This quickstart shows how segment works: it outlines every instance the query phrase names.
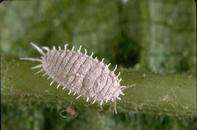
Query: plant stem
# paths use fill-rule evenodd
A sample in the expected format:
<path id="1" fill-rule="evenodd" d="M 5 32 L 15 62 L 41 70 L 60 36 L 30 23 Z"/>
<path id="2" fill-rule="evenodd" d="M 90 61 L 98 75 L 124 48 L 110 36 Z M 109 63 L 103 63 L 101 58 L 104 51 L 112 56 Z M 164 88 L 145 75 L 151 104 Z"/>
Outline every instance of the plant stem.
<path id="1" fill-rule="evenodd" d="M 121 69 L 121 76 L 123 80 L 120 84 L 125 85 L 128 87 L 125 91 L 124 89 L 125 96 L 121 96 L 122 100 L 117 102 L 117 106 L 118 112 L 132 112 L 151 113 L 165 115 L 183 116 L 192 117 L 197 117 L 196 100 L 196 75 L 176 74 L 157 74 L 143 71 L 139 71 L 131 69 Z M 3 104 L 40 104 L 51 107 L 55 107 L 59 108 L 71 105 L 71 104 L 79 110 L 88 108 L 101 110 L 97 105 L 89 105 L 92 103 L 86 103 L 83 99 L 75 100 L 75 96 L 69 95 L 60 88 L 58 90 L 54 87 L 49 86 L 50 81 L 47 81 L 46 77 L 42 77 L 41 74 L 35 75 L 32 73 L 36 72 L 30 68 L 36 64 L 31 62 L 21 61 L 13 59 L 9 59 L 1 58 L 1 77 L 2 85 L 1 89 L 2 95 L 1 99 Z M 113 112 L 112 105 L 108 104 L 104 106 L 103 110 Z"/>

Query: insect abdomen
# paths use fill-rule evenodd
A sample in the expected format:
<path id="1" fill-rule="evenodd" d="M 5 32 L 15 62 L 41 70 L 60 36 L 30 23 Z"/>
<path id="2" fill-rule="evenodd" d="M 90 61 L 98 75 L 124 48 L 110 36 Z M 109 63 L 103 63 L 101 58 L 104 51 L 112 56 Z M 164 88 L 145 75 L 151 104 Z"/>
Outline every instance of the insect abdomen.
<path id="1" fill-rule="evenodd" d="M 66 88 L 79 94 L 83 96 L 87 96 L 91 98 L 95 98 L 100 101 L 103 100 L 110 100 L 110 96 L 105 95 L 110 94 L 112 99 L 113 90 L 111 93 L 109 89 L 117 86 L 114 86 L 112 81 L 113 77 L 110 76 L 110 72 L 108 68 L 102 63 L 98 62 L 98 60 L 96 60 L 85 55 L 76 53 L 77 52 L 65 51 L 58 51 L 50 50 L 43 59 L 43 67 L 50 77 L 63 86 L 64 90 Z"/>

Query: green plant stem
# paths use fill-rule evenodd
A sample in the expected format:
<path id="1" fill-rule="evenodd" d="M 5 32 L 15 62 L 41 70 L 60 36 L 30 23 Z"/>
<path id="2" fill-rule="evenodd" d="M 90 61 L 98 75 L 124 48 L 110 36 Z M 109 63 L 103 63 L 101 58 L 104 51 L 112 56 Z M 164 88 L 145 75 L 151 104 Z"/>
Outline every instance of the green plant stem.
<path id="1" fill-rule="evenodd" d="M 157 74 L 145 72 L 129 69 L 121 69 L 122 85 L 126 85 L 128 88 L 124 90 L 125 96 L 121 96 L 122 100 L 117 102 L 117 106 L 118 112 L 134 112 L 149 113 L 165 115 L 185 116 L 192 117 L 196 117 L 197 113 L 196 112 L 196 75 L 176 74 Z M 50 81 L 47 80 L 46 77 L 42 77 L 41 74 L 34 75 L 35 70 L 31 70 L 31 67 L 35 65 L 35 63 L 10 59 L 1 58 L 1 78 L 2 84 L 1 89 L 2 97 L 1 95 L 2 104 L 39 104 L 51 107 L 56 107 L 60 108 L 68 106 L 72 104 L 77 110 L 88 109 L 86 108 L 102 110 L 97 104 L 86 103 L 83 99 L 75 100 L 76 96 L 68 95 L 68 92 L 61 89 L 56 89 L 55 85 L 49 86 Z M 102 111 L 106 111 L 113 112 L 113 105 L 109 104 L 105 104 Z"/>

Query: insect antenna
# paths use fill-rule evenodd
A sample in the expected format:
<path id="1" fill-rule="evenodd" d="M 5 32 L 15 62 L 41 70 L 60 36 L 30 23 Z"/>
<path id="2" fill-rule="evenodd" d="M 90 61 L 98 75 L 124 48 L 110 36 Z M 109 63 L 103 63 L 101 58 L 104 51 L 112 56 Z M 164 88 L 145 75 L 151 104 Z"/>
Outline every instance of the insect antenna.
<path id="1" fill-rule="evenodd" d="M 35 61 L 38 62 L 42 62 L 42 60 L 37 58 L 29 58 L 23 57 L 25 58 L 20 58 L 20 60 Z"/>
<path id="2" fill-rule="evenodd" d="M 31 42 L 30 44 L 37 50 L 40 54 L 45 55 L 45 54 L 42 49 L 35 44 Z"/>

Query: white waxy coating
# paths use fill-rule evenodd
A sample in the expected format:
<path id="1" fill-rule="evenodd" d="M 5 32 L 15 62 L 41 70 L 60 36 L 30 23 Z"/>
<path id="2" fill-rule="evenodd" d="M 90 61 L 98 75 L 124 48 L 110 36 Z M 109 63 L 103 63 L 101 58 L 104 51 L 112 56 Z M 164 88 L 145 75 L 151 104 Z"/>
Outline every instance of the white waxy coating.
<path id="1" fill-rule="evenodd" d="M 113 71 L 110 71 L 108 67 L 111 64 L 105 65 L 103 62 L 104 58 L 100 63 L 97 58 L 93 58 L 93 52 L 90 56 L 86 55 L 87 51 L 85 49 L 85 54 L 80 52 L 81 48 L 80 45 L 79 50 L 75 51 L 73 46 L 72 50 L 67 49 L 67 45 L 65 45 L 65 49 L 63 50 L 59 47 L 58 51 L 53 45 L 53 49 L 49 49 L 48 47 L 43 47 L 41 48 L 36 45 L 31 43 L 33 47 L 35 47 L 41 55 L 42 55 L 40 59 L 34 58 L 20 58 L 23 60 L 27 60 L 41 62 L 41 64 L 31 68 L 33 69 L 42 68 L 38 73 L 43 71 L 46 73 L 42 76 L 48 75 L 50 80 L 52 78 L 51 86 L 54 82 L 58 83 L 58 89 L 61 85 L 63 89 L 69 90 L 69 94 L 73 93 L 77 95 L 76 99 L 81 97 L 86 98 L 86 101 L 92 100 L 94 104 L 97 100 L 102 106 L 103 102 L 116 102 L 117 99 L 120 100 L 120 95 L 125 95 L 122 91 L 126 86 L 120 86 L 120 79 L 118 79 L 120 72 L 116 77 L 115 72 L 117 65 Z M 116 107 L 115 110 L 116 112 Z"/>
<path id="2" fill-rule="evenodd" d="M 42 61 L 42 65 L 45 72 L 56 82 L 60 84 L 67 89 L 77 93 L 77 94 L 82 96 L 83 97 L 88 97 L 94 99 L 96 99 L 96 101 L 114 100 L 119 96 L 121 89 L 121 87 L 115 74 L 106 67 L 106 65 L 86 55 L 74 51 L 66 50 L 50 50 L 43 56 Z"/>

